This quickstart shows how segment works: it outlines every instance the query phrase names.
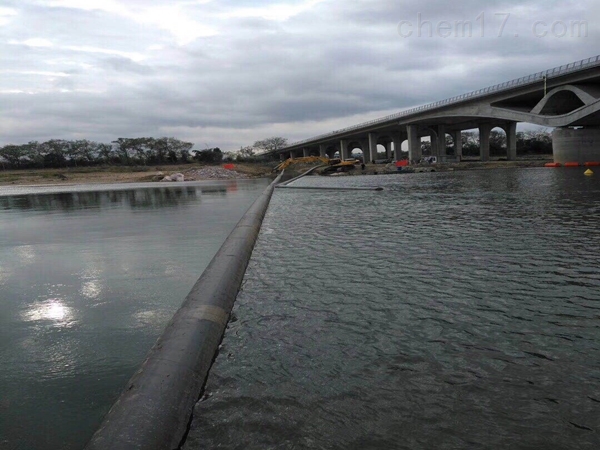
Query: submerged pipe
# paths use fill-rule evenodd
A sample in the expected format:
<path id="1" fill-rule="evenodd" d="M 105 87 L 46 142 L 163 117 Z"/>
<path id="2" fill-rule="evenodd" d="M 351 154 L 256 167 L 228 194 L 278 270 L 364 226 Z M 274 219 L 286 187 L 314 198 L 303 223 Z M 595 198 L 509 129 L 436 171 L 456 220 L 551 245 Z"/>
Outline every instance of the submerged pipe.
<path id="1" fill-rule="evenodd" d="M 284 185 L 280 185 L 276 187 L 279 189 L 287 189 L 310 190 L 330 190 L 351 191 L 381 191 L 385 190 L 381 187 L 326 187 L 296 186 Z"/>
<path id="2" fill-rule="evenodd" d="M 89 450 L 177 449 L 185 438 L 195 405 L 199 398 L 220 343 L 271 197 L 275 186 L 281 178 L 280 174 L 264 191 L 243 216 L 196 283 L 180 308 L 175 314 L 141 366 L 128 383 L 126 388 L 105 417 L 102 423 L 85 448 Z"/>
<path id="3" fill-rule="evenodd" d="M 278 188 L 296 189 L 303 190 L 344 190 L 348 191 L 355 190 L 365 191 L 363 190 L 376 191 L 381 191 L 384 189 L 381 187 L 374 187 L 376 188 L 368 187 L 322 187 L 300 186 L 290 186 L 291 183 L 300 179 L 310 174 L 317 169 L 327 166 L 321 165 L 322 166 L 317 166 L 310 169 L 300 175 L 289 180 L 276 186 Z"/>

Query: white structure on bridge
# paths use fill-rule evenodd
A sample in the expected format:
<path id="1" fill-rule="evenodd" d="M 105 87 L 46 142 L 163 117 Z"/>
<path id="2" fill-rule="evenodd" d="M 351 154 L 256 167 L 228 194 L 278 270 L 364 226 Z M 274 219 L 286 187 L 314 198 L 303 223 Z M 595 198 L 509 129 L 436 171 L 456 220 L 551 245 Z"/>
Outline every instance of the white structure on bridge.
<path id="1" fill-rule="evenodd" d="M 490 134 L 493 128 L 500 127 L 507 133 L 507 160 L 516 159 L 516 126 L 519 121 L 555 128 L 553 135 L 553 150 L 556 163 L 600 161 L 600 55 L 455 97 L 415 108 L 294 143 L 276 151 L 284 158 L 288 157 L 316 155 L 332 157 L 338 151 L 342 159 L 348 159 L 353 148 L 361 148 L 366 162 L 376 159 L 378 145 L 383 145 L 389 158 L 393 147 L 397 153 L 404 141 L 408 142 L 409 160 L 414 161 L 421 159 L 421 138 L 427 136 L 431 138 L 432 154 L 444 160 L 446 156 L 446 134 L 450 135 L 454 144 L 454 158 L 460 159 L 462 152 L 461 131 L 478 128 L 480 137 L 480 157 L 483 162 L 490 159 Z"/>

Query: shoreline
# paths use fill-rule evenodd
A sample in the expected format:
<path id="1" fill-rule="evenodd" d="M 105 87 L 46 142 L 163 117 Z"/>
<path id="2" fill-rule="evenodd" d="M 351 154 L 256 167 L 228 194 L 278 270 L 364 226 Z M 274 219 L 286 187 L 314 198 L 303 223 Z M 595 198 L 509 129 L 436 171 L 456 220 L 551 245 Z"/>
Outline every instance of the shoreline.
<path id="1" fill-rule="evenodd" d="M 155 182 L 159 185 L 161 179 L 168 175 L 183 173 L 186 181 L 218 180 L 263 178 L 272 176 L 272 165 L 260 163 L 240 163 L 234 165 L 234 169 L 230 170 L 224 169 L 222 165 L 202 165 L 198 164 L 147 166 L 115 166 L 50 169 L 29 169 L 0 171 L 0 186 L 62 186 L 88 184 L 103 184 Z M 210 173 L 203 176 L 197 173 Z"/>
<path id="2" fill-rule="evenodd" d="M 118 166 L 48 169 L 28 169 L 0 171 L 0 186 L 62 186 L 86 184 L 100 184 L 158 182 L 165 176 L 183 172 L 186 181 L 268 178 L 274 177 L 272 171 L 277 162 L 271 163 L 235 163 L 232 170 L 224 169 L 222 165 L 206 165 L 194 164 L 167 166 Z M 423 164 L 412 166 L 418 172 L 504 169 L 509 168 L 531 168 L 544 167 L 545 162 L 552 161 L 552 156 L 547 157 L 523 158 L 513 161 L 463 161 L 459 163 Z M 398 173 L 395 167 L 388 164 L 367 164 L 364 171 L 358 167 L 339 176 L 353 176 Z M 286 171 L 287 176 L 300 175 L 315 164 L 299 164 L 290 166 Z"/>

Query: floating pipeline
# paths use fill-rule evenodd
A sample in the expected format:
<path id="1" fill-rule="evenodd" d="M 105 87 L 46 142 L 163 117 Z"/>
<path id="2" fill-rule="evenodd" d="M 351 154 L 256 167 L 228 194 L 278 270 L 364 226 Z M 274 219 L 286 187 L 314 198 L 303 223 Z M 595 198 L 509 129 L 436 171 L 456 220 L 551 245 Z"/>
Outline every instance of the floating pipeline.
<path id="1" fill-rule="evenodd" d="M 251 206 L 225 241 L 169 323 L 140 368 L 134 375 L 85 448 L 89 450 L 154 450 L 179 448 L 186 437 L 194 406 L 199 399 L 222 338 L 266 211 L 275 186 L 282 179 L 280 174 Z"/>

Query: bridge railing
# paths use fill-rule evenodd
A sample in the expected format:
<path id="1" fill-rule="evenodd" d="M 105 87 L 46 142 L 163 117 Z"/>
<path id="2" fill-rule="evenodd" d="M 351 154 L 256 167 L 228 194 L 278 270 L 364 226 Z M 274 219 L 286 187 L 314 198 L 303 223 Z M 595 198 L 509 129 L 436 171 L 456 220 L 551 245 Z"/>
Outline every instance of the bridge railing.
<path id="1" fill-rule="evenodd" d="M 557 67 L 488 87 L 432 103 L 416 107 L 383 117 L 320 135 L 307 139 L 295 142 L 282 149 L 278 150 L 279 151 L 294 147 L 310 142 L 326 139 L 333 136 L 354 131 L 368 126 L 375 125 L 402 118 L 425 111 L 432 110 L 449 105 L 484 96 L 488 94 L 512 89 L 541 81 L 545 78 L 549 79 L 586 69 L 600 65 L 600 55 L 589 58 Z"/>

